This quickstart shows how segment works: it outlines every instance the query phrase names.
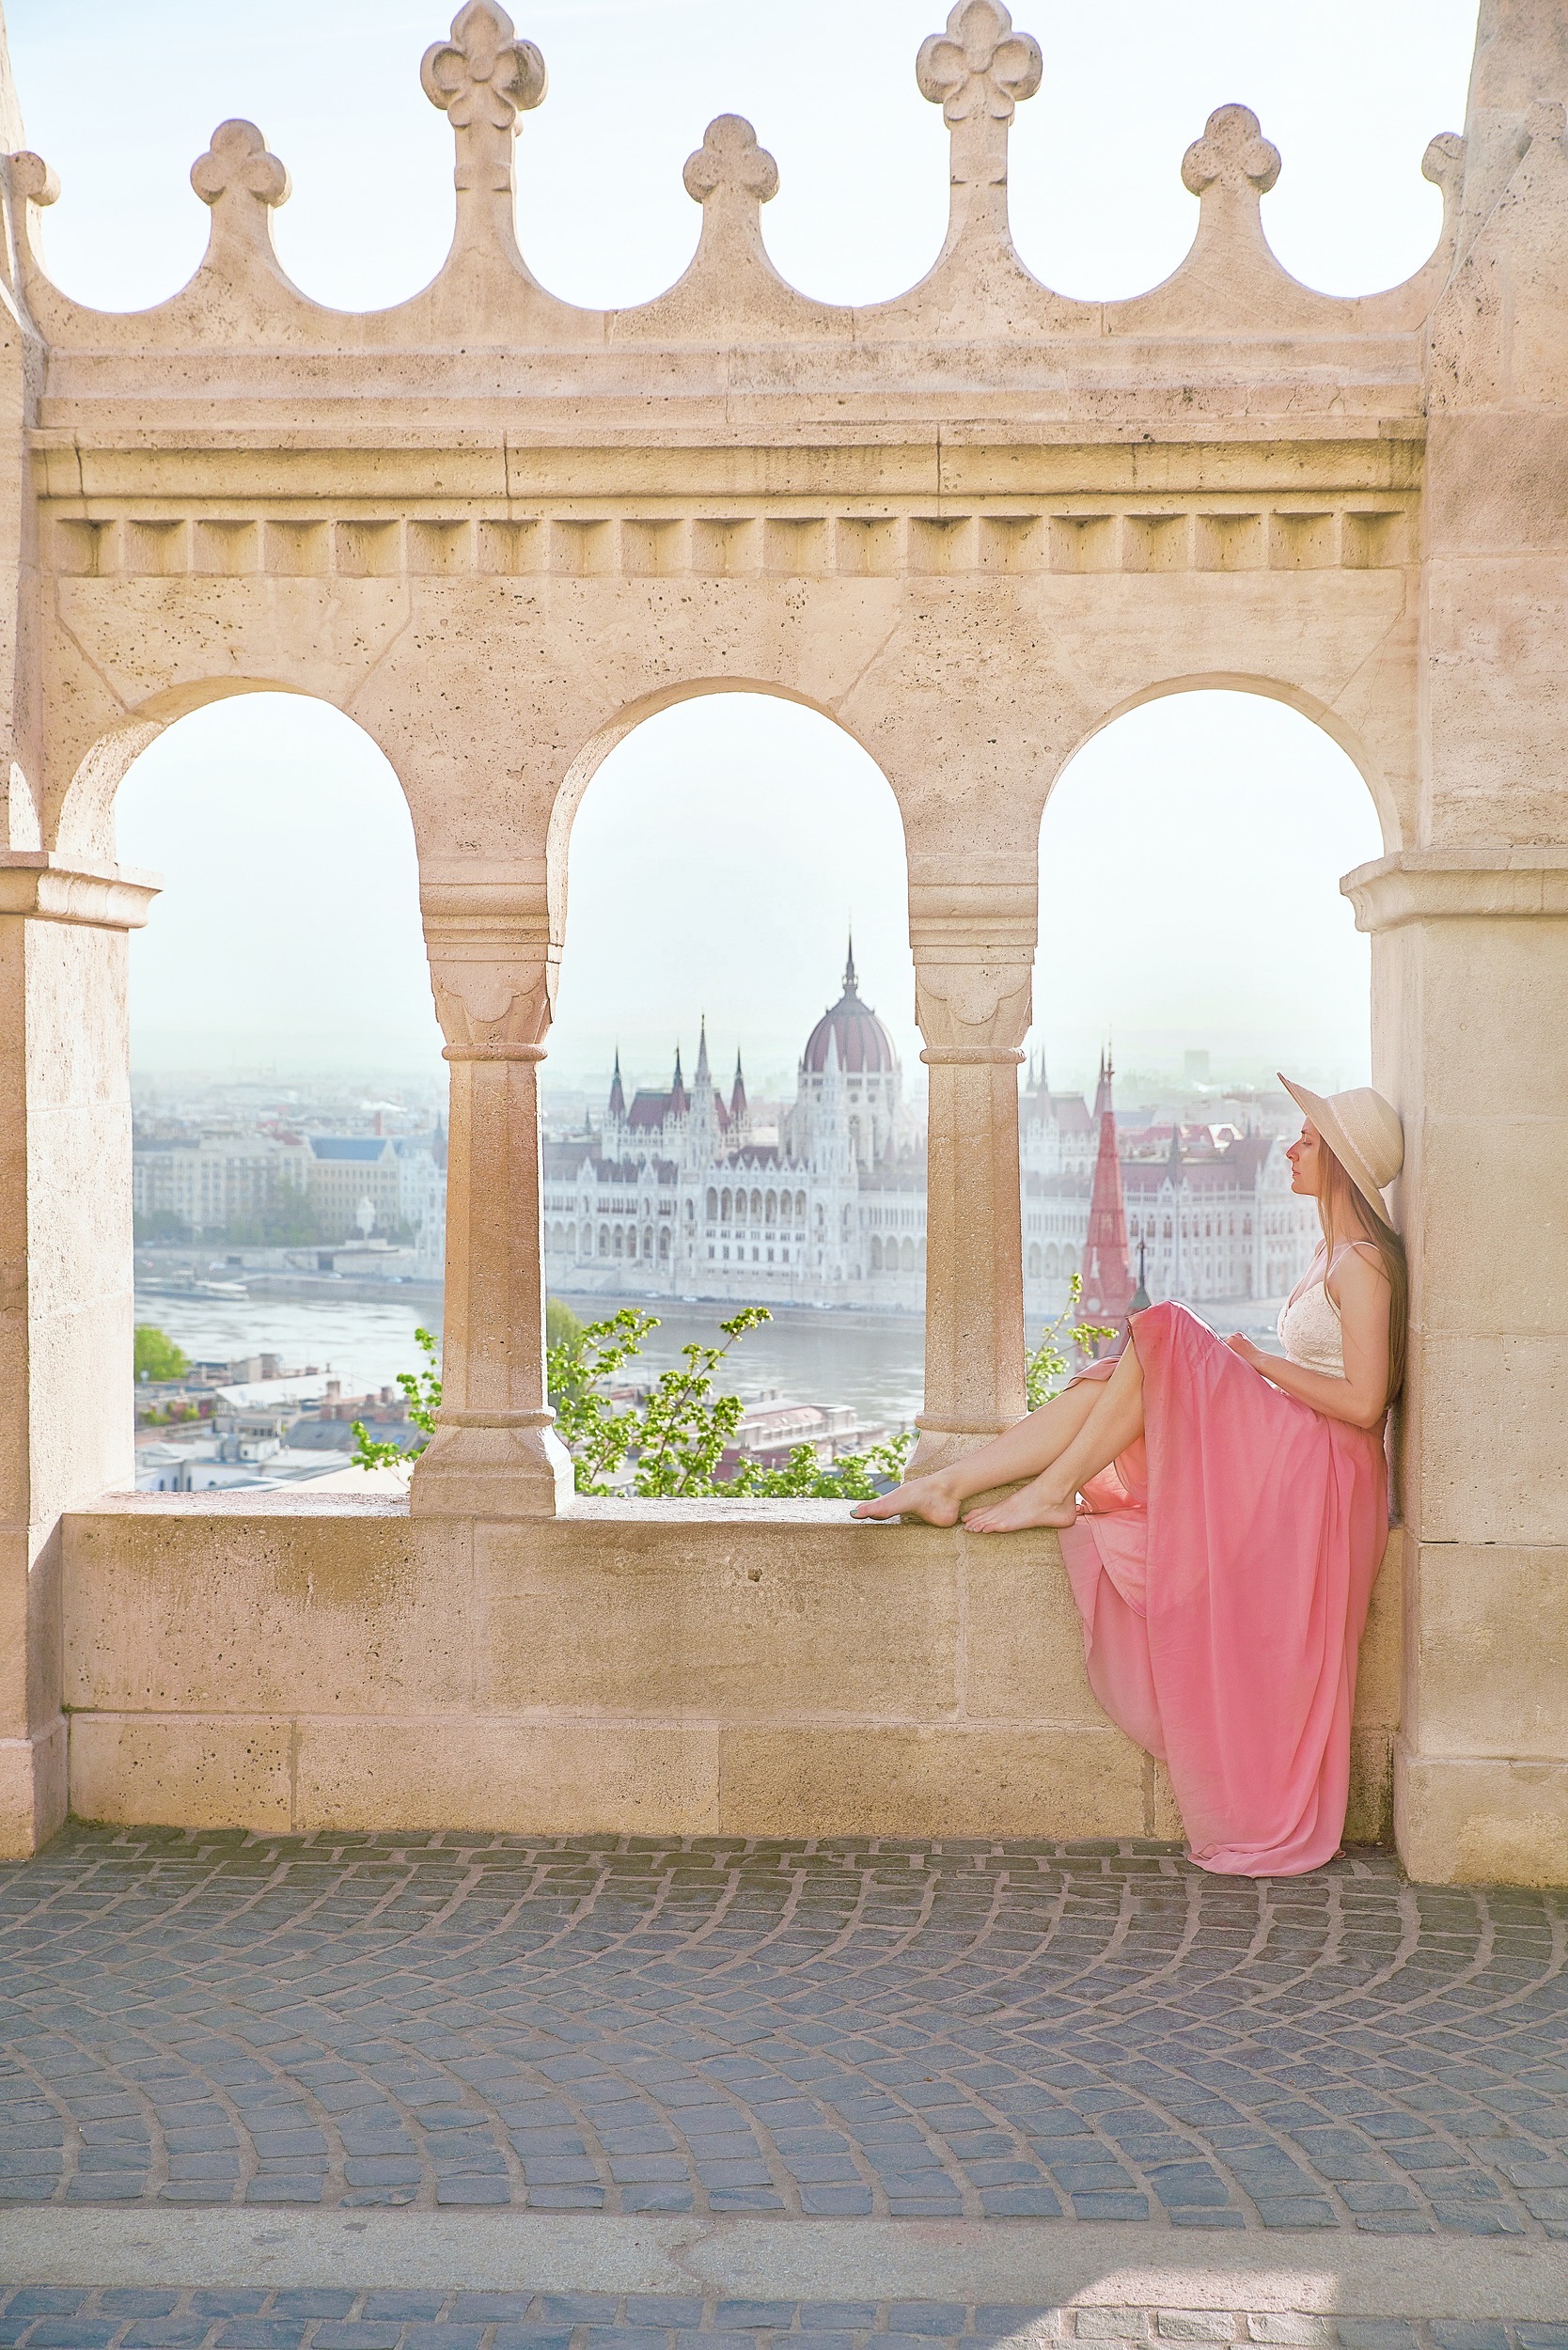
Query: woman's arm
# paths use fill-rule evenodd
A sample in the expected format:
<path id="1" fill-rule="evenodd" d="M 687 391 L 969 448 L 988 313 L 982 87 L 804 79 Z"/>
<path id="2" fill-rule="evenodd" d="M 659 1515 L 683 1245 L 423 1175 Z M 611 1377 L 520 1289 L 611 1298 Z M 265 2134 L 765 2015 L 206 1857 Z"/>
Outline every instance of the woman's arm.
<path id="1" fill-rule="evenodd" d="M 1262 1351 L 1238 1333 L 1227 1340 L 1231 1350 L 1282 1389 L 1329 1418 L 1362 1429 L 1376 1429 L 1385 1415 L 1388 1385 L 1389 1284 L 1379 1261 L 1356 1247 L 1346 1251 L 1331 1277 L 1331 1291 L 1341 1313 L 1344 1377 L 1317 1372 Z"/>

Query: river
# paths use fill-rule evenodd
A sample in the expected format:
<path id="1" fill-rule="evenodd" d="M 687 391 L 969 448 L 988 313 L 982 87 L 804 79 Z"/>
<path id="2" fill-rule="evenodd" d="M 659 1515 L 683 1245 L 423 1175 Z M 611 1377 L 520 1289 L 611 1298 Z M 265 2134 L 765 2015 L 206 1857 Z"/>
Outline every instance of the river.
<path id="1" fill-rule="evenodd" d="M 350 1392 L 388 1386 L 400 1371 L 423 1368 L 414 1331 L 420 1325 L 441 1330 L 439 1304 L 330 1298 L 203 1298 L 159 1292 L 137 1293 L 136 1320 L 158 1324 L 193 1358 L 229 1360 L 265 1351 L 278 1354 L 289 1370 L 330 1367 Z M 768 1391 L 808 1402 L 853 1405 L 863 1425 L 890 1428 L 909 1425 L 921 1402 L 923 1322 L 916 1315 L 798 1310 L 784 1313 L 740 1340 L 717 1380 L 718 1388 L 753 1398 Z M 684 1343 L 717 1343 L 719 1318 L 731 1308 L 632 1301 L 659 1313 L 659 1326 L 647 1340 L 639 1361 L 655 1372 L 678 1363 Z M 1261 1340 L 1272 1335 L 1273 1310 L 1253 1306 L 1210 1309 L 1221 1329 L 1241 1325 Z M 609 1316 L 618 1301 L 598 1298 L 571 1301 L 584 1320 Z"/>

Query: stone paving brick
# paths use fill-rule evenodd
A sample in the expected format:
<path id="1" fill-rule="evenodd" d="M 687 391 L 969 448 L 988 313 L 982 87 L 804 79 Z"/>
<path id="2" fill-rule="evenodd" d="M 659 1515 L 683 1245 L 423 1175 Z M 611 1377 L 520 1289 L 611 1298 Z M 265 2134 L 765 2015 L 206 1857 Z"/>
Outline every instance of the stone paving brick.
<path id="1" fill-rule="evenodd" d="M 1563 1893 L 1405 1888 L 1385 1856 L 1357 1854 L 1296 1885 L 1203 1878 L 1168 1848 L 1103 1840 L 1036 1847 L 970 1839 L 838 1841 L 336 1835 L 299 1838 L 71 1827 L 39 1859 L 0 1870 L 0 2201 L 477 2207 L 509 2201 L 548 2210 L 1161 2220 L 1178 2228 L 1568 2235 L 1568 1980 L 1550 1971 Z M 702 2332 L 681 2315 L 517 2313 L 485 2322 L 532 2331 Z M 300 2321 L 320 2327 L 434 2326 L 454 2350 L 451 2312 L 394 2315 L 368 2308 Z M 120 2350 L 192 2350 L 196 2307 L 118 2313 L 126 2325 L 180 2331 Z M 814 2315 L 802 2333 L 942 2340 L 881 2311 L 846 2325 Z M 224 2318 L 283 2328 L 294 2316 L 255 2305 L 213 2313 L 209 2350 L 243 2350 Z M 377 2350 L 350 2333 L 303 2349 Z"/>

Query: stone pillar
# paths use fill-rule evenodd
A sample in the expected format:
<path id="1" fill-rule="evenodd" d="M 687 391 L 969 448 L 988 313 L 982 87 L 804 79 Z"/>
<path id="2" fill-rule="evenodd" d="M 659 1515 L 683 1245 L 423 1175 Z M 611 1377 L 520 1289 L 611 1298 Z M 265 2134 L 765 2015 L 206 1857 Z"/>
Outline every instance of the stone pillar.
<path id="1" fill-rule="evenodd" d="M 1568 1392 L 1568 1057 L 1561 1010 L 1568 996 L 1568 849 L 1412 851 L 1358 870 L 1343 885 L 1373 943 L 1374 1080 L 1403 1111 L 1406 1157 L 1397 1205 L 1412 1264 L 1407 1398 L 1396 1430 L 1399 1494 L 1405 1528 L 1405 1673 L 1395 1769 L 1395 1828 L 1403 1859 L 1417 1881 L 1568 1882 L 1568 1489 L 1563 1426 Z"/>
<path id="2" fill-rule="evenodd" d="M 450 1068 L 443 1393 L 436 1434 L 413 1471 L 410 1508 L 415 1515 L 514 1518 L 552 1516 L 568 1508 L 573 1488 L 570 1458 L 557 1436 L 546 1391 L 538 1072 L 553 1010 L 557 956 L 529 901 L 504 886 L 447 885 L 424 888 L 421 899 L 436 1007 Z"/>
<path id="3" fill-rule="evenodd" d="M 0 1858 L 25 1856 L 59 1828 L 67 1810 L 67 1734 L 61 1705 L 60 1513 L 133 1479 L 133 1281 L 125 932 L 145 922 L 156 882 L 107 867 L 82 870 L 42 852 L 0 852 Z"/>
<path id="4" fill-rule="evenodd" d="M 929 1066 L 925 1394 L 913 1464 L 922 1470 L 936 1468 L 1012 1424 L 1025 1413 L 1025 1354 L 1017 1073 L 1030 1019 L 1035 887 L 1032 873 L 1027 883 L 1009 887 L 911 883 L 912 933 L 917 977 L 916 1017 L 927 1043 L 920 1058 Z"/>

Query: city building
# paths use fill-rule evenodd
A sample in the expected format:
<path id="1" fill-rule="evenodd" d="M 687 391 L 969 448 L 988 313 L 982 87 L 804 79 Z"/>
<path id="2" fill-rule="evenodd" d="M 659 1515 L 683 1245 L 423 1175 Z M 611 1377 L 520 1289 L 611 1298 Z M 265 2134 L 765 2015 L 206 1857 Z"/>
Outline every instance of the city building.
<path id="1" fill-rule="evenodd" d="M 728 1097 L 712 1082 L 705 1023 L 689 1088 L 678 1048 L 668 1089 L 639 1089 L 628 1106 L 618 1059 L 600 1130 L 585 1137 L 544 1146 L 546 1271 L 551 1287 L 568 1291 L 918 1308 L 924 1267 L 924 1185 L 920 1131 L 904 1108 L 899 1057 L 886 1027 L 859 995 L 852 945 L 839 997 L 815 1025 L 800 1057 L 796 1096 L 776 1142 L 753 1135 L 740 1055 Z"/>
<path id="2" fill-rule="evenodd" d="M 927 1172 L 922 1135 L 903 1098 L 901 1063 L 887 1029 L 860 995 L 852 946 L 839 996 L 814 1026 L 799 1058 L 796 1095 L 773 1143 L 759 1140 L 752 1125 L 739 1054 L 728 1097 L 712 1081 L 705 1024 L 689 1086 L 678 1047 L 668 1087 L 638 1089 L 628 1104 L 618 1055 L 601 1124 L 584 1136 L 544 1144 L 545 1274 L 551 1289 L 567 1293 L 673 1296 L 920 1310 L 924 1294 Z M 1283 1297 L 1306 1269 L 1319 1234 L 1314 1202 L 1294 1197 L 1282 1143 L 1274 1136 L 1194 1125 L 1117 1127 L 1107 1056 L 1092 1111 L 1079 1095 L 1050 1090 L 1043 1061 L 1030 1067 L 1021 1107 L 1020 1147 L 1026 1308 L 1038 1319 L 1059 1312 L 1078 1274 L 1091 1318 L 1115 1324 L 1126 1317 L 1140 1243 L 1151 1298 L 1179 1296 L 1195 1304 Z"/>
<path id="3" fill-rule="evenodd" d="M 137 1218 L 168 1217 L 196 1236 L 224 1230 L 236 1222 L 258 1220 L 279 1205 L 287 1189 L 296 1194 L 308 1186 L 307 1162 L 303 1146 L 256 1133 L 207 1135 L 197 1138 L 136 1142 L 132 1160 L 133 1209 Z"/>

